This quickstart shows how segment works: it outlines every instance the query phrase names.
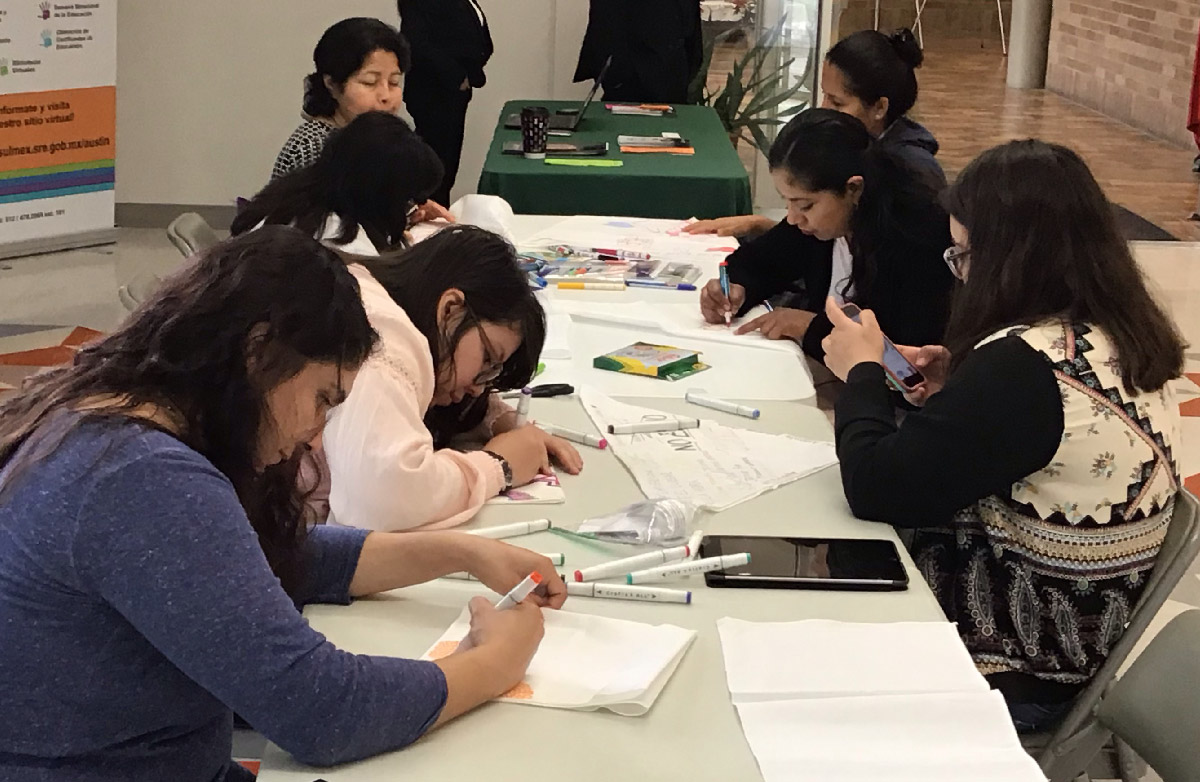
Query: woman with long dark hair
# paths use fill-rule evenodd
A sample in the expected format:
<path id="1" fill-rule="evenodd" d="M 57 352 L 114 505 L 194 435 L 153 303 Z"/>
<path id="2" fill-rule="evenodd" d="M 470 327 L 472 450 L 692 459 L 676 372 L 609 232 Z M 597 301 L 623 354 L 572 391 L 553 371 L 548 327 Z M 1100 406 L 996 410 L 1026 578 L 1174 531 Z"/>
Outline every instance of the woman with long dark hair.
<path id="1" fill-rule="evenodd" d="M 406 230 L 423 217 L 418 211 L 441 180 L 442 166 L 435 153 L 402 119 L 384 112 L 369 112 L 359 116 L 329 141 L 313 164 L 271 182 L 241 209 L 231 226 L 232 235 L 239 235 L 264 224 L 291 225 L 341 250 L 360 255 L 372 255 L 407 243 Z"/>
<path id="2" fill-rule="evenodd" d="M 717 280 L 710 281 L 701 293 L 701 312 L 709 323 L 723 323 L 774 296 L 800 288 L 791 304 L 737 326 L 738 333 L 757 331 L 772 339 L 790 338 L 799 342 L 810 357 L 822 359 L 821 341 L 832 328 L 823 308 L 828 295 L 875 310 L 884 332 L 899 342 L 924 344 L 940 340 L 946 324 L 954 279 L 941 257 L 950 240 L 946 216 L 930 186 L 872 138 L 860 121 L 847 114 L 827 109 L 811 109 L 797 115 L 784 126 L 770 150 L 768 160 L 776 187 L 788 202 L 787 222 L 799 232 L 799 239 L 778 247 L 747 244 L 728 257 L 730 296 L 726 298 Z"/>
<path id="3" fill-rule="evenodd" d="M 451 227 L 397 255 L 358 259 L 349 268 L 359 281 L 368 317 L 381 335 L 381 349 L 364 364 L 355 390 L 326 426 L 323 443 L 331 481 L 330 523 L 387 530 L 452 526 L 470 519 L 489 498 L 551 470 L 552 458 L 573 474 L 583 467 L 576 448 L 532 425 L 516 427 L 516 413 L 491 391 L 524 387 L 533 378 L 545 336 L 544 314 L 516 260 L 515 250 L 501 237 L 476 227 Z M 484 449 L 463 451 L 449 447 L 461 435 L 477 441 Z"/>
<path id="4" fill-rule="evenodd" d="M 917 395 L 925 404 L 897 427 L 884 384 L 881 332 L 871 312 L 863 312 L 861 326 L 845 317 L 831 300 L 828 313 L 836 326 L 825 342 L 827 366 L 847 382 L 836 406 L 837 445 L 846 497 L 855 516 L 917 529 L 913 557 L 983 673 L 1004 693 L 1020 730 L 1043 730 L 1053 725 L 1101 665 L 1123 630 L 1151 572 L 1172 516 L 1178 478 L 1179 412 L 1167 383 L 1182 373 L 1184 344 L 1167 314 L 1150 294 L 1099 186 L 1077 154 L 1061 146 L 1030 140 L 1007 143 L 982 154 L 963 171 L 946 195 L 954 241 L 945 258 L 961 278 L 945 343 L 900 348 L 927 378 Z"/>
<path id="5" fill-rule="evenodd" d="M 915 71 L 923 63 L 923 51 L 910 29 L 899 29 L 890 35 L 869 29 L 852 33 L 835 44 L 826 55 L 821 74 L 822 107 L 849 114 L 859 119 L 874 138 L 938 191 L 946 185 L 945 174 L 935 157 L 940 145 L 927 129 L 907 116 L 919 96 Z M 683 228 L 688 233 L 714 233 L 724 236 L 745 237 L 771 231 L 794 237 L 795 231 L 762 215 L 745 215 L 698 221 Z"/>
<path id="6" fill-rule="evenodd" d="M 357 17 L 340 20 L 324 32 L 313 51 L 314 71 L 305 78 L 302 122 L 285 143 L 276 160 L 271 179 L 281 177 L 314 163 L 328 139 L 358 116 L 369 111 L 396 112 L 401 105 L 404 75 L 411 67 L 411 52 L 408 42 L 396 29 L 377 19 Z"/>
<path id="7" fill-rule="evenodd" d="M 163 286 L 119 331 L 80 350 L 72 364 L 40 375 L 0 408 L 0 624 L 0 676 L 6 681 L 0 739 L 0 777 L 9 782 L 58 778 L 92 782 L 138 779 L 245 780 L 254 776 L 230 760 L 234 711 L 305 763 L 329 765 L 396 749 L 519 682 L 542 636 L 541 614 L 534 602 L 496 613 L 483 597 L 472 601 L 472 648 L 434 663 L 345 653 L 311 629 L 297 608 L 309 602 L 341 602 L 468 568 L 493 589 L 506 591 L 535 569 L 549 582 L 552 605 L 561 605 L 566 592 L 548 559 L 521 549 L 450 532 L 400 535 L 306 525 L 297 480 L 298 462 L 377 344 L 354 279 L 337 255 L 291 228 L 269 227 L 211 248 Z"/>

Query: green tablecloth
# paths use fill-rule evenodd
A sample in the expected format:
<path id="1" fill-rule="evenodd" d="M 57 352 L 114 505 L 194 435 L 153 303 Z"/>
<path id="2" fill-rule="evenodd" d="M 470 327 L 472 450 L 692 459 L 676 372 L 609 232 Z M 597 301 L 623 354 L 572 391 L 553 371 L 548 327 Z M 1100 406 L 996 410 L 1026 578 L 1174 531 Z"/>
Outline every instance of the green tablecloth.
<path id="1" fill-rule="evenodd" d="M 705 218 L 752 213 L 748 176 L 717 115 L 710 107 L 677 105 L 675 117 L 614 116 L 598 101 L 592 104 L 571 138 L 550 136 L 550 142 L 568 142 L 582 145 L 607 141 L 611 147 L 607 158 L 625 162 L 619 169 L 546 165 L 543 161 L 502 154 L 504 141 L 520 141 L 520 131 L 504 128 L 505 118 L 528 105 L 544 105 L 551 111 L 579 106 L 578 102 L 521 100 L 504 105 L 478 185 L 478 193 L 500 195 L 520 214 L 582 214 L 672 218 Z M 621 154 L 616 144 L 617 134 L 660 136 L 663 131 L 676 132 L 692 142 L 696 150 L 693 156 L 661 154 Z"/>

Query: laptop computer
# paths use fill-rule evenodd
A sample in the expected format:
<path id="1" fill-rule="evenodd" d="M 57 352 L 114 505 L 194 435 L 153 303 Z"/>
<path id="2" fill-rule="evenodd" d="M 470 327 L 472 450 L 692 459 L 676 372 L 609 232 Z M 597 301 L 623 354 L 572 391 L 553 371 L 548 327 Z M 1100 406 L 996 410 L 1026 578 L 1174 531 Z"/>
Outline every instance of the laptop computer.
<path id="1" fill-rule="evenodd" d="M 555 113 L 550 115 L 548 129 L 553 130 L 574 131 L 578 129 L 579 124 L 598 91 L 611 63 L 611 55 L 605 62 L 580 108 L 576 111 Z M 505 129 L 520 129 L 520 114 L 511 114 L 505 119 Z"/>

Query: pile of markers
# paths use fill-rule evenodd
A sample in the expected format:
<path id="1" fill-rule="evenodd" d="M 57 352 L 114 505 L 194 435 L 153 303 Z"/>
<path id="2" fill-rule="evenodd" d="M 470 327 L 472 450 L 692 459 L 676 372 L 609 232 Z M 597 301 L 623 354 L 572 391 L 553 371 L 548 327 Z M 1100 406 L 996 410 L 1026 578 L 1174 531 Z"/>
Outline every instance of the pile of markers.
<path id="1" fill-rule="evenodd" d="M 691 604 L 692 591 L 647 585 L 680 577 L 747 565 L 751 558 L 747 552 L 714 557 L 698 558 L 703 532 L 695 531 L 687 544 L 631 556 L 574 571 L 573 579 L 564 575 L 568 595 L 594 598 Z M 550 529 L 552 525 L 548 518 L 469 531 L 469 534 L 496 539 L 516 537 Z M 557 566 L 565 564 L 565 555 L 561 553 L 542 553 Z M 445 578 L 477 580 L 467 573 L 454 573 Z M 599 583 L 606 579 L 614 580 L 618 583 Z"/>

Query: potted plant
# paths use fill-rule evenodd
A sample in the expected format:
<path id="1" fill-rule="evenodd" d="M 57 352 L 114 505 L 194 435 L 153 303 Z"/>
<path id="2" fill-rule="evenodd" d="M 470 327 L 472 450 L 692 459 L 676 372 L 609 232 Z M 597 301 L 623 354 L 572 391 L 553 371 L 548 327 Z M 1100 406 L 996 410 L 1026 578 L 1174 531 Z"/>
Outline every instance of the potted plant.
<path id="1" fill-rule="evenodd" d="M 785 88 L 788 72 L 796 58 L 791 58 L 779 65 L 770 64 L 774 49 L 788 20 L 785 14 L 758 39 L 745 55 L 735 62 L 722 88 L 713 93 L 708 90 L 707 84 L 714 46 L 743 29 L 739 27 L 714 35 L 705 34 L 702 63 L 689 88 L 689 102 L 712 107 L 719 116 L 735 147 L 742 138 L 748 138 L 765 156 L 770 146 L 766 128 L 783 124 L 784 120 L 809 106 L 806 100 L 777 112 L 774 110 L 802 93 L 807 93 L 807 84 L 815 66 L 816 47 L 811 44 L 803 75 L 794 85 Z"/>

